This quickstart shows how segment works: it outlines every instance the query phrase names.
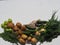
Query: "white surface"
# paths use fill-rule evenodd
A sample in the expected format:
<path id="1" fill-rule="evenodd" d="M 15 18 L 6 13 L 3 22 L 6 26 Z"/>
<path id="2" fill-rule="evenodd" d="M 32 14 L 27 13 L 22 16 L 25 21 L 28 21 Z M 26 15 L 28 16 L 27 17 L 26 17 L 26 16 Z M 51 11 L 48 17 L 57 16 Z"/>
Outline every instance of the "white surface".
<path id="1" fill-rule="evenodd" d="M 55 10 L 59 10 L 56 15 L 57 15 L 60 20 L 60 0 L 2 0 L 4 1 L 0 1 L 0 24 L 4 21 L 8 19 L 8 18 L 12 18 L 14 22 L 15 23 L 19 21 L 20 22 L 24 24 L 26 24 L 32 21 L 32 20 L 43 19 L 41 20 L 46 20 L 50 19 L 51 15 L 52 17 L 52 12 Z M 42 45 L 60 45 L 60 35 L 58 38 L 54 39 L 53 40 L 51 43 L 44 42 Z M 12 44 L 8 42 L 3 40 L 3 39 L 0 38 L 0 45 L 12 45 Z M 0 27 L 0 32 L 2 32 L 3 31 Z M 28 45 L 28 44 L 27 43 L 27 45 Z M 38 45 L 38 44 L 37 43 L 37 45 Z"/>

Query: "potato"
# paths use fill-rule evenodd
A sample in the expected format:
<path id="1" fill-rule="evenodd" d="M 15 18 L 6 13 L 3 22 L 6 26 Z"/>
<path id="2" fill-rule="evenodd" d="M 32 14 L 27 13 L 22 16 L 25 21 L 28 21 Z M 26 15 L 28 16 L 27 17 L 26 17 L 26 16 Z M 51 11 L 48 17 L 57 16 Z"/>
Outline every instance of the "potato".
<path id="1" fill-rule="evenodd" d="M 32 38 L 31 41 L 32 43 L 36 43 L 37 41 L 37 39 L 36 38 Z"/>
<path id="2" fill-rule="evenodd" d="M 20 38 L 18 39 L 20 43 L 25 44 L 26 42 L 24 39 Z"/>
<path id="3" fill-rule="evenodd" d="M 24 34 L 23 34 L 20 36 L 24 39 L 27 39 L 28 36 Z"/>
<path id="4" fill-rule="evenodd" d="M 35 35 L 40 35 L 39 31 L 36 31 Z"/>
<path id="5" fill-rule="evenodd" d="M 30 41 L 32 37 L 30 35 L 27 40 Z"/>

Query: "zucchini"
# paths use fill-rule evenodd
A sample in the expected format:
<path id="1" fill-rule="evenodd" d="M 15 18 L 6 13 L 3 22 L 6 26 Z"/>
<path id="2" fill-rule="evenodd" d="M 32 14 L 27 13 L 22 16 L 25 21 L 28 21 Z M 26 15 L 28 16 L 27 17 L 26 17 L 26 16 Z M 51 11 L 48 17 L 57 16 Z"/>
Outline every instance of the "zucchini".
<path id="1" fill-rule="evenodd" d="M 28 30 L 35 30 L 37 28 L 32 28 L 31 26 L 27 25 L 25 25 Z"/>
<path id="2" fill-rule="evenodd" d="M 48 22 L 46 21 L 38 21 L 35 23 L 40 24 L 44 24 Z"/>
<path id="3" fill-rule="evenodd" d="M 47 23 L 47 21 L 37 21 L 35 25 L 35 26 L 39 27 Z"/>
<path id="4" fill-rule="evenodd" d="M 35 26 L 39 27 L 43 24 L 35 24 Z"/>

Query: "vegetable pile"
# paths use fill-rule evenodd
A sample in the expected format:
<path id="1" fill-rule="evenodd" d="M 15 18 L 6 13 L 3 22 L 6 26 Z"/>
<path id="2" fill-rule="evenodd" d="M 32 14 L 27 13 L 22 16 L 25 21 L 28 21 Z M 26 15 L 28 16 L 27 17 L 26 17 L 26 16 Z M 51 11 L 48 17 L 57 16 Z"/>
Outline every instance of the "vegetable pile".
<path id="1" fill-rule="evenodd" d="M 51 18 L 52 19 L 50 19 L 47 21 L 36 20 L 35 22 L 35 20 L 33 21 L 29 24 L 24 25 L 19 22 L 18 21 L 15 25 L 12 20 L 13 19 L 8 19 L 7 21 L 3 21 L 5 22 L 1 24 L 2 29 L 3 27 L 4 32 L 0 33 L 0 37 L 1 37 L 6 41 L 13 43 L 16 43 L 18 45 L 18 43 L 25 45 L 27 43 L 36 44 L 38 41 L 42 43 L 46 41 L 49 42 L 53 41 L 52 40 L 52 39 L 57 38 L 60 34 L 60 21 L 56 18 L 55 17 L 56 12 L 54 12 Z"/>

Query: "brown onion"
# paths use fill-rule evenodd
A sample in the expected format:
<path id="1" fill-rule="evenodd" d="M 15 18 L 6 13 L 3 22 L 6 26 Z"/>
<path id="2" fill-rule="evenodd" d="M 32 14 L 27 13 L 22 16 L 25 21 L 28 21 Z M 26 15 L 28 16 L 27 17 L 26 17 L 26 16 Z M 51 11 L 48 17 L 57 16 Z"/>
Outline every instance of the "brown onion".
<path id="1" fill-rule="evenodd" d="M 14 26 L 13 30 L 16 31 L 18 31 L 20 29 L 16 26 Z"/>
<path id="2" fill-rule="evenodd" d="M 7 27 L 12 28 L 14 27 L 14 24 L 11 22 L 7 24 Z"/>
<path id="3" fill-rule="evenodd" d="M 26 30 L 26 27 L 23 25 L 21 28 L 22 31 Z"/>
<path id="4" fill-rule="evenodd" d="M 21 29 L 22 24 L 18 22 L 17 21 L 16 26 L 19 27 Z"/>

